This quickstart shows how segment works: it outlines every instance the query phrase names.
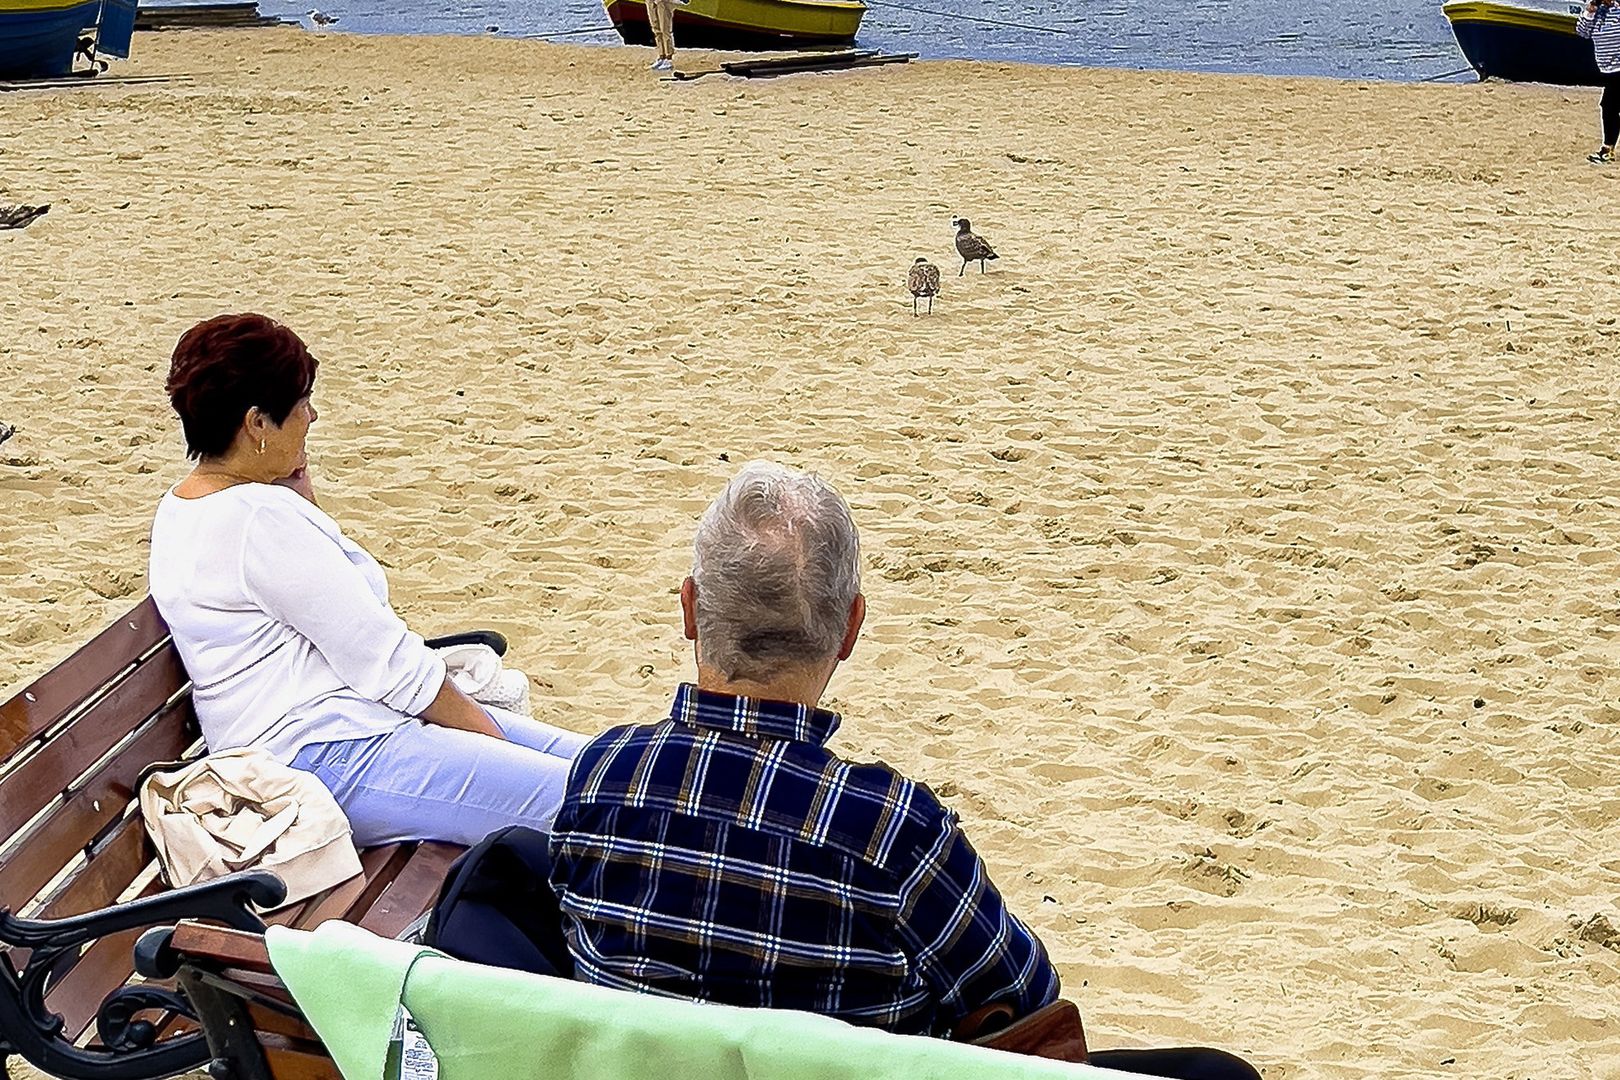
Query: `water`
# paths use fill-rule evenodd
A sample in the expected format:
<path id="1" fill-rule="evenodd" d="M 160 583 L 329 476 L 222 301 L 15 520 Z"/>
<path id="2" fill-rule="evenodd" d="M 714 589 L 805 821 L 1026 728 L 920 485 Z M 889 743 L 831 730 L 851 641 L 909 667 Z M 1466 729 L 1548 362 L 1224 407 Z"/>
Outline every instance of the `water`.
<path id="1" fill-rule="evenodd" d="M 1175 5 L 1117 0 L 894 0 L 895 7 L 884 0 L 870 0 L 858 43 L 864 47 L 916 52 L 927 58 L 967 58 L 1061 64 L 1403 80 L 1434 77 L 1467 66 L 1436 0 L 1334 0 L 1330 3 L 1302 3 L 1289 0 L 1193 0 Z M 600 0 L 312 0 L 324 13 L 340 16 L 339 30 L 367 33 L 485 33 L 493 25 L 501 35 L 528 36 L 602 26 L 608 23 Z M 297 18 L 309 9 L 311 0 L 260 0 L 264 13 Z M 581 43 L 617 44 L 617 36 L 607 31 L 558 39 Z M 968 17 L 1024 24 L 1020 27 L 968 21 Z"/>

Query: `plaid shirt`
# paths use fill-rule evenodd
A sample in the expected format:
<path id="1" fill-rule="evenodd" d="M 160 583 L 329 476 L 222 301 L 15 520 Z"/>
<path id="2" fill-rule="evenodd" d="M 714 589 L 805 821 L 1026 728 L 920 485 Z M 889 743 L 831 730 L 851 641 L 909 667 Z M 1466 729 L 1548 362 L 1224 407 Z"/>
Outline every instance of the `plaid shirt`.
<path id="1" fill-rule="evenodd" d="M 614 728 L 592 741 L 576 758 L 552 836 L 553 875 L 578 979 L 613 987 L 738 1005 L 801 1009 L 905 1033 L 943 1034 L 964 1015 L 991 1001 L 1007 1001 L 1023 1014 L 1055 999 L 1059 980 L 1040 942 L 1006 907 L 956 820 L 926 786 L 906 780 L 885 765 L 845 763 L 822 747 L 839 725 L 839 715 L 794 704 L 736 697 L 681 686 L 668 722 Z"/>

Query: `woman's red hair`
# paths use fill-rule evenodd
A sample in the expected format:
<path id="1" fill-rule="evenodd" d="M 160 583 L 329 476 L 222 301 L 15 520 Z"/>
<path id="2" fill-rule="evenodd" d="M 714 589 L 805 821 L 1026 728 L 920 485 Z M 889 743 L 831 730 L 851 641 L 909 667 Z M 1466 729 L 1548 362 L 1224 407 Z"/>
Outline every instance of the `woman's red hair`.
<path id="1" fill-rule="evenodd" d="M 250 408 L 257 407 L 279 426 L 284 423 L 296 404 L 311 393 L 318 363 L 298 336 L 280 323 L 256 313 L 217 316 L 192 327 L 178 340 L 165 386 L 173 408 L 181 419 L 190 458 L 214 458 L 229 450 Z"/>

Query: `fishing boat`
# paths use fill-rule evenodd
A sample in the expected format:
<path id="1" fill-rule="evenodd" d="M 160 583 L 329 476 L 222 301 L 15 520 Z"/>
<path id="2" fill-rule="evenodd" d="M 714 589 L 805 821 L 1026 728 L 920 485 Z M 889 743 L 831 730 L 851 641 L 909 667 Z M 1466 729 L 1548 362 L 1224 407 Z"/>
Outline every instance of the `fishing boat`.
<path id="1" fill-rule="evenodd" d="M 860 0 L 689 0 L 688 4 L 674 8 L 674 35 L 677 46 L 688 47 L 747 50 L 794 48 L 809 45 L 843 45 L 854 41 L 867 6 Z M 604 0 L 609 18 L 626 44 L 649 45 L 654 41 L 643 0 Z"/>
<path id="2" fill-rule="evenodd" d="M 137 0 L 0 0 L 0 79 L 65 76 L 72 73 L 76 54 L 87 56 L 94 71 L 97 53 L 128 58 L 134 24 Z"/>
<path id="3" fill-rule="evenodd" d="M 1584 5 L 1573 0 L 1450 0 L 1442 5 L 1464 56 L 1481 77 L 1571 85 L 1601 85 L 1602 79 L 1595 62 L 1592 42 L 1575 34 L 1576 21 Z"/>

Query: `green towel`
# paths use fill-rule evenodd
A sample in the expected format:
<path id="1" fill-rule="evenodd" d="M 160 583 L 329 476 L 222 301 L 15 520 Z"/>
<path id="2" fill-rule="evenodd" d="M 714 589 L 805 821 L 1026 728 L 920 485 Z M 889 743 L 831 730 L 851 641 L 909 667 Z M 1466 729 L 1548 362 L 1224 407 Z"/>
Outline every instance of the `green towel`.
<path id="1" fill-rule="evenodd" d="M 895 1035 L 804 1012 L 728 1007 L 636 994 L 452 960 L 428 949 L 379 937 L 350 924 L 331 921 L 311 933 L 274 926 L 265 934 L 274 968 L 325 1043 L 346 1080 L 380 1080 L 398 1006 L 403 1000 L 439 1058 L 442 1080 L 877 1080 L 881 1078 L 938 1078 L 942 1080 L 1106 1080 L 1128 1074 L 1016 1055 L 925 1037 Z"/>

